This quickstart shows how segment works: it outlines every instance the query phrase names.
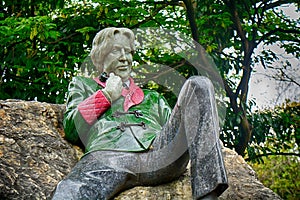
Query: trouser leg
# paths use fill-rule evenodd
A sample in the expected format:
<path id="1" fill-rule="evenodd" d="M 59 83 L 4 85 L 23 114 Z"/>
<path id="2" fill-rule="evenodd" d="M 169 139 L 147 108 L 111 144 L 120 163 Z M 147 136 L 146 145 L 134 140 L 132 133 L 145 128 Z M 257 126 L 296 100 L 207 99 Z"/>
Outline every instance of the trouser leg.
<path id="1" fill-rule="evenodd" d="M 106 200 L 111 198 L 120 191 L 134 186 L 135 175 L 126 169 L 114 167 L 111 163 L 105 163 L 105 159 L 102 159 L 101 152 L 95 152 L 85 156 L 78 162 L 65 179 L 60 182 L 57 186 L 52 199 L 55 200 Z M 110 156 L 114 154 L 108 155 Z"/>
<path id="2" fill-rule="evenodd" d="M 185 166 L 188 160 L 188 155 L 184 154 L 170 164 L 157 166 L 156 161 L 160 159 L 157 154 L 151 154 L 150 152 L 144 153 L 117 152 L 111 151 L 95 151 L 83 157 L 75 166 L 64 180 L 59 183 L 53 196 L 53 200 L 78 200 L 86 199 L 91 200 L 105 200 L 113 198 L 117 193 L 138 185 L 157 185 L 162 183 L 169 182 L 179 177 L 185 169 Z"/>
<path id="3" fill-rule="evenodd" d="M 213 85 L 208 78 L 196 76 L 187 80 L 180 92 L 177 103 L 173 110 L 169 120 L 162 130 L 160 135 L 156 138 L 153 144 L 156 156 L 156 168 L 168 166 L 173 162 L 181 162 L 181 167 L 185 167 L 187 156 L 183 156 L 187 151 L 191 160 L 191 172 L 193 196 L 197 199 L 213 192 L 219 195 L 228 187 L 227 180 L 219 139 L 219 124 L 214 95 Z M 149 170 L 152 167 L 147 166 Z"/>
<path id="4" fill-rule="evenodd" d="M 171 172 L 173 162 L 180 163 L 177 171 L 182 172 L 186 165 L 188 159 L 190 156 L 191 164 L 192 189 L 194 198 L 197 199 L 213 192 L 219 195 L 228 187 L 227 178 L 222 155 L 219 138 L 219 124 L 214 95 L 213 85 L 208 78 L 196 76 L 187 80 L 180 92 L 177 103 L 173 110 L 169 120 L 159 135 L 155 140 L 153 146 L 155 151 L 147 154 L 146 157 L 150 162 L 144 162 L 140 170 L 145 171 L 152 169 L 155 172 L 161 168 L 169 167 Z M 189 151 L 189 156 L 183 156 Z"/>
<path id="5" fill-rule="evenodd" d="M 219 124 L 212 83 L 206 77 L 193 77 L 188 80 L 183 87 L 179 96 L 178 105 L 182 112 L 182 121 L 187 139 L 188 146 L 191 162 L 192 189 L 194 198 L 197 199 L 206 195 L 212 192 L 216 192 L 219 195 L 228 187 L 227 182 L 227 178 L 222 156 L 222 154 L 219 139 Z"/>

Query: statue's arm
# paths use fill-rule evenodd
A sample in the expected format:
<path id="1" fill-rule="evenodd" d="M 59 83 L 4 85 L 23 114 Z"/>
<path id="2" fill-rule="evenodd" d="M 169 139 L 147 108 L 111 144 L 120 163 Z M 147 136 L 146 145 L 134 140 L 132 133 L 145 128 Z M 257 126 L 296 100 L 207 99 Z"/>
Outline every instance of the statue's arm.
<path id="1" fill-rule="evenodd" d="M 84 137 L 82 134 L 87 134 L 91 126 L 94 124 L 98 117 L 102 115 L 111 105 L 109 100 L 105 96 L 101 90 L 99 90 L 98 86 L 93 80 L 80 77 L 75 77 L 69 84 L 67 101 L 66 106 L 66 111 L 64 117 L 64 125 L 65 135 L 66 139 L 74 143 L 79 142 L 81 134 Z"/>

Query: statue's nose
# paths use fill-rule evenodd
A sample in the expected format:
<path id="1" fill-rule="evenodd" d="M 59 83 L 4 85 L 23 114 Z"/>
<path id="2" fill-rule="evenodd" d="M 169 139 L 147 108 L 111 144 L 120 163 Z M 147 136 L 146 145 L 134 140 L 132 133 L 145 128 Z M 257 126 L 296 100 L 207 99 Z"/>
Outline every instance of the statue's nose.
<path id="1" fill-rule="evenodd" d="M 120 61 L 126 61 L 127 60 L 126 56 L 125 51 L 124 49 L 121 49 L 121 54 L 119 58 Z"/>

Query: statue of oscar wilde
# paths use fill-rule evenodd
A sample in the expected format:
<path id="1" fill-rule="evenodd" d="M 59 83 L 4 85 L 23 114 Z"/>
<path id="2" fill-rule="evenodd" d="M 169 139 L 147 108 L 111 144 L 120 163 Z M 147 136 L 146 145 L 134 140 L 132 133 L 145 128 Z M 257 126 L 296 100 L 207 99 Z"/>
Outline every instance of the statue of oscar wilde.
<path id="1" fill-rule="evenodd" d="M 94 38 L 91 53 L 91 58 L 99 73 L 105 72 L 100 78 L 74 77 L 69 87 L 64 123 L 66 138 L 73 143 L 83 142 L 86 153 L 71 171 L 67 177 L 58 184 L 53 195 L 53 200 L 64 199 L 111 199 L 118 193 L 126 189 L 139 185 L 155 185 L 171 181 L 179 177 L 185 171 L 187 163 L 191 160 L 192 191 L 194 199 L 215 199 L 228 187 L 226 173 L 222 157 L 220 143 L 218 137 L 219 131 L 217 114 L 214 96 L 214 90 L 212 84 L 208 78 L 197 76 L 192 77 L 187 80 L 182 88 L 175 106 L 172 111 L 164 98 L 155 91 L 138 88 L 131 77 L 133 54 L 135 50 L 133 32 L 126 28 L 111 28 L 102 29 Z"/>

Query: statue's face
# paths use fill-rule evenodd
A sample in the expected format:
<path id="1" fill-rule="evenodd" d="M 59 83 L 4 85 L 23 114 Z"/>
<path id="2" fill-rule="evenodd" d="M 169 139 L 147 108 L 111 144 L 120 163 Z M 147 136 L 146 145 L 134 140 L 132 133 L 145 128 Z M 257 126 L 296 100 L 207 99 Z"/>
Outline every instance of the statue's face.
<path id="1" fill-rule="evenodd" d="M 121 78 L 123 82 L 128 80 L 129 77 L 132 70 L 132 57 L 129 39 L 125 36 L 118 33 L 118 34 L 115 35 L 115 40 L 112 40 L 112 49 L 104 59 L 103 66 L 103 71 L 109 73 L 113 72 L 113 73 Z"/>

